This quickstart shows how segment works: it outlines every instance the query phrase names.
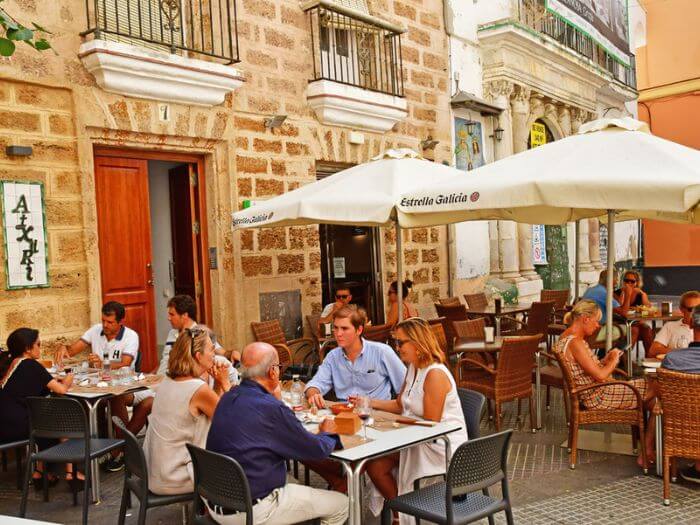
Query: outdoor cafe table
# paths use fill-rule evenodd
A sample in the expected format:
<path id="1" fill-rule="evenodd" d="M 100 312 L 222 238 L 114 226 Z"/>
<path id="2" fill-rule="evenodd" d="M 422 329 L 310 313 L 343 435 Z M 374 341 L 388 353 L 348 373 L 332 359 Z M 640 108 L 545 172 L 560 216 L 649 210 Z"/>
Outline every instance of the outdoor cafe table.
<path id="1" fill-rule="evenodd" d="M 460 424 L 443 422 L 432 426 L 402 425 L 397 429 L 378 430 L 371 425 L 367 426 L 367 441 L 354 446 L 335 451 L 330 455 L 330 459 L 340 462 L 347 476 L 347 482 L 349 501 L 349 525 L 360 525 L 362 517 L 361 492 L 361 476 L 362 470 L 368 461 L 425 443 L 442 440 L 446 450 L 446 472 L 449 465 L 451 453 L 449 441 L 446 436 L 451 433 L 457 431 L 461 428 Z M 377 410 L 373 410 L 373 416 L 375 420 L 382 418 L 396 418 L 396 415 Z M 362 429 L 354 436 L 363 437 Z"/>
<path id="2" fill-rule="evenodd" d="M 73 385 L 65 395 L 83 401 L 87 406 L 90 435 L 93 439 L 98 437 L 98 429 L 97 412 L 100 404 L 118 396 L 139 391 L 158 384 L 162 380 L 162 376 L 154 375 L 147 375 L 143 380 L 134 382 L 127 385 L 119 385 L 104 387 L 98 387 L 94 385 L 86 386 Z M 97 460 L 91 461 L 91 488 L 94 503 L 99 503 L 100 499 L 100 472 Z"/>
<path id="3" fill-rule="evenodd" d="M 508 336 L 496 336 L 493 342 L 488 343 L 484 340 L 475 338 L 465 337 L 460 337 L 455 339 L 454 352 L 458 354 L 468 352 L 483 352 L 496 354 L 501 350 L 504 340 L 508 339 Z M 541 369 L 540 360 L 541 350 L 538 344 L 535 356 L 535 363 L 536 367 L 535 378 L 535 392 L 536 428 L 541 429 Z"/>
<path id="4" fill-rule="evenodd" d="M 627 372 L 630 378 L 633 376 L 632 361 L 632 327 L 634 323 L 648 321 L 655 323 L 659 321 L 663 323 L 682 319 L 682 316 L 677 314 L 663 315 L 651 315 L 643 316 L 636 312 L 632 313 L 628 313 L 624 315 L 626 326 L 626 346 L 624 350 L 626 355 Z"/>
<path id="5" fill-rule="evenodd" d="M 501 317 L 506 316 L 512 316 L 528 312 L 532 309 L 530 304 L 520 303 L 516 305 L 503 305 L 498 313 L 496 311 L 495 306 L 491 305 L 481 308 L 474 309 L 470 308 L 466 311 L 471 317 L 476 315 L 486 317 L 492 320 L 495 327 L 495 336 L 501 336 Z"/>

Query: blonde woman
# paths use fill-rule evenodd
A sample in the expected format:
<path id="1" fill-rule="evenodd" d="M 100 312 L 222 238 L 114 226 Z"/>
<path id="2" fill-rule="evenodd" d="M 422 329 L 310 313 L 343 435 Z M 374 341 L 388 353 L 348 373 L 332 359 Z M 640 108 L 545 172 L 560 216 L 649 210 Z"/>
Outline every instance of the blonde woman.
<path id="1" fill-rule="evenodd" d="M 625 301 L 625 296 L 629 295 L 630 298 L 629 303 L 629 307 L 648 306 L 652 305 L 647 295 L 642 289 L 643 284 L 641 274 L 635 270 L 630 270 L 624 273 L 622 283 L 622 287 L 615 290 L 614 295 L 615 299 L 622 305 Z M 636 346 L 638 339 L 642 341 L 645 351 L 646 356 L 651 358 L 650 351 L 654 338 L 654 333 L 652 328 L 648 323 L 642 322 L 637 322 L 632 326 L 631 341 L 633 347 Z"/>
<path id="2" fill-rule="evenodd" d="M 466 426 L 454 379 L 445 365 L 445 357 L 428 323 L 423 319 L 415 317 L 403 321 L 397 325 L 396 336 L 401 359 L 408 367 L 406 377 L 398 397 L 393 400 L 372 399 L 372 407 L 405 416 L 440 422 L 459 423 L 463 429 L 448 435 L 452 452 L 467 439 Z M 413 490 L 413 483 L 416 479 L 445 473 L 445 450 L 442 442 L 416 446 L 393 455 L 374 460 L 367 465 L 367 471 L 375 486 L 385 499 L 390 499 Z M 394 478 L 392 472 L 398 466 L 398 479 Z M 412 518 L 405 521 L 412 524 Z"/>
<path id="3" fill-rule="evenodd" d="M 215 350 L 206 327 L 199 325 L 182 331 L 175 342 L 169 356 L 167 375 L 157 389 L 144 444 L 144 451 L 149 470 L 149 487 L 152 492 L 162 495 L 187 493 L 193 491 L 193 475 L 190 457 L 185 445 L 189 442 L 204 448 L 211 420 L 221 395 L 231 387 L 225 367 L 215 367 Z M 211 387 L 200 377 L 207 372 L 214 378 L 215 388 Z"/>
<path id="4" fill-rule="evenodd" d="M 596 332 L 600 325 L 601 311 L 596 302 L 591 300 L 580 300 L 565 317 L 565 322 L 570 325 L 561 335 L 553 350 L 563 358 L 564 362 L 568 363 L 577 387 L 582 387 L 600 383 L 605 383 L 613 380 L 612 374 L 617 367 L 623 351 L 612 348 L 601 361 L 587 344 L 586 339 Z M 579 396 L 585 408 L 632 409 L 637 407 L 637 399 L 632 390 L 619 383 L 583 392 Z M 655 386 L 644 378 L 638 378 L 627 381 L 638 390 L 646 407 L 651 408 L 656 396 Z M 652 451 L 654 442 L 653 424 L 650 422 L 645 438 L 647 457 L 653 457 Z M 638 458 L 641 464 L 642 458 Z"/>

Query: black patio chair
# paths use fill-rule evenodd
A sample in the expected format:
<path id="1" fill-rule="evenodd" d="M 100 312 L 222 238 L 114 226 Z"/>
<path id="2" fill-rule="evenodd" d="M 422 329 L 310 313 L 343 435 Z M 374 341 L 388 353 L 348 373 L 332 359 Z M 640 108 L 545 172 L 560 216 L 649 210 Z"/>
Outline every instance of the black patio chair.
<path id="1" fill-rule="evenodd" d="M 124 448 L 125 474 L 123 491 L 118 520 L 118 525 L 124 525 L 127 507 L 131 508 L 131 494 L 133 493 L 140 502 L 137 525 L 145 525 L 147 509 L 151 508 L 192 501 L 193 492 L 174 495 L 156 495 L 148 489 L 148 468 L 143 450 L 137 439 L 125 426 L 119 417 L 113 415 L 112 419 L 115 425 L 120 429 L 124 436 Z"/>
<path id="2" fill-rule="evenodd" d="M 78 400 L 66 397 L 28 397 L 27 402 L 30 414 L 30 424 L 29 455 L 26 466 L 19 516 L 25 517 L 29 486 L 34 464 L 39 461 L 46 463 L 74 463 L 74 475 L 77 475 L 77 464 L 83 464 L 85 479 L 83 499 L 82 520 L 83 525 L 87 525 L 88 512 L 90 499 L 91 475 L 90 461 L 102 456 L 123 445 L 124 441 L 120 439 L 91 438 L 87 414 L 83 406 Z M 57 439 L 67 439 L 54 446 L 36 452 L 36 438 Z M 47 498 L 46 477 L 44 480 L 45 501 Z M 74 504 L 77 504 L 77 494 L 74 490 L 73 495 Z"/>
<path id="3" fill-rule="evenodd" d="M 0 450 L 2 453 L 2 459 L 3 471 L 7 471 L 7 459 L 6 452 L 10 450 L 14 450 L 16 466 L 16 477 L 17 489 L 21 491 L 22 485 L 22 461 L 24 452 L 29 444 L 29 440 L 27 439 L 12 442 L 0 443 Z"/>
<path id="4" fill-rule="evenodd" d="M 493 515 L 504 510 L 508 525 L 513 525 L 513 519 L 507 477 L 507 456 L 508 446 L 512 433 L 511 429 L 489 436 L 467 441 L 456 450 L 451 460 L 447 475 L 447 480 L 397 497 L 386 503 L 382 515 L 382 525 L 390 525 L 393 511 L 399 512 L 442 525 L 465 524 L 487 517 L 490 524 L 494 524 Z M 496 498 L 489 495 L 488 488 L 501 481 L 502 498 Z"/>
<path id="5" fill-rule="evenodd" d="M 481 416 L 486 399 L 484 395 L 478 392 L 462 388 L 458 388 L 457 390 L 461 405 L 467 428 L 468 439 L 472 440 L 480 437 L 480 424 Z"/>
<path id="6" fill-rule="evenodd" d="M 246 516 L 246 525 L 254 525 L 252 503 L 249 485 L 245 474 L 239 463 L 230 457 L 203 449 L 191 444 L 186 444 L 193 462 L 195 492 L 193 498 L 191 521 L 192 525 L 216 525 L 215 521 L 209 516 L 204 514 L 204 505 L 201 498 L 206 498 L 209 505 L 214 508 L 218 507 L 225 513 L 244 512 Z"/>

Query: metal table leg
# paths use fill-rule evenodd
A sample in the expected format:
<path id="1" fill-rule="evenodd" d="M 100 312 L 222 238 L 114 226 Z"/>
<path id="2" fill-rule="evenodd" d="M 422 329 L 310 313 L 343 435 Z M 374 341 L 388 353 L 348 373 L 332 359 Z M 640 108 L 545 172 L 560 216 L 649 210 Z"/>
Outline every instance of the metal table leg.
<path id="1" fill-rule="evenodd" d="M 100 503 L 100 474 L 98 461 L 96 459 L 91 462 L 90 468 L 91 470 L 91 487 L 93 503 L 97 504 Z M 89 419 L 90 435 L 93 439 L 98 437 L 97 412 L 101 399 L 100 397 L 94 404 L 87 402 Z"/>
<path id="2" fill-rule="evenodd" d="M 541 379 L 540 356 L 541 354 L 538 346 L 538 351 L 535 353 L 536 369 L 535 401 L 536 405 L 535 409 L 536 411 L 536 427 L 538 430 L 542 428 L 541 419 Z"/>
<path id="3" fill-rule="evenodd" d="M 501 334 L 501 320 L 500 316 L 495 316 L 495 336 L 500 338 Z"/>
<path id="4" fill-rule="evenodd" d="M 634 320 L 628 320 L 626 323 L 627 328 L 626 332 L 626 347 L 625 351 L 627 355 L 627 360 L 626 358 L 627 366 L 627 372 L 629 377 L 631 378 L 633 373 L 632 360 L 632 342 L 631 338 L 632 326 L 634 324 Z"/>
<path id="5" fill-rule="evenodd" d="M 663 437 L 662 416 L 661 412 L 655 415 L 655 427 L 656 449 L 656 472 L 657 476 L 663 476 L 662 464 L 663 460 Z M 642 435 L 639 439 L 645 439 Z"/>

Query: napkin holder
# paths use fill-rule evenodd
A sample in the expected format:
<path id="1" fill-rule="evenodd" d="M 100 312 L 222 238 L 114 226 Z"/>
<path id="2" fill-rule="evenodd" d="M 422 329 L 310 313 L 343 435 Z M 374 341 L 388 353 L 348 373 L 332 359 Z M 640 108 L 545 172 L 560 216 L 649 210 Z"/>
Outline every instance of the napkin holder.
<path id="1" fill-rule="evenodd" d="M 342 412 L 335 416 L 335 423 L 338 434 L 347 435 L 355 435 L 361 428 L 362 424 L 358 415 L 353 412 Z"/>

